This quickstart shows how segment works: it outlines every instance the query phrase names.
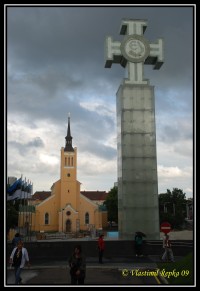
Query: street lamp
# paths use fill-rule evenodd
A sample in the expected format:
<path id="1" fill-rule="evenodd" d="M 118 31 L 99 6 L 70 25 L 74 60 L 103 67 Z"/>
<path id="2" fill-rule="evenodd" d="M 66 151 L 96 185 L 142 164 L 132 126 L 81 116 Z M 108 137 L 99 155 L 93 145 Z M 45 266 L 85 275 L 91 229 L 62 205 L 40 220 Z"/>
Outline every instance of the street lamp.
<path id="1" fill-rule="evenodd" d="M 62 211 L 62 225 L 61 232 L 63 232 L 63 208 Z"/>
<path id="2" fill-rule="evenodd" d="M 62 233 L 63 231 L 63 211 L 66 209 L 62 208 Z"/>
<path id="3" fill-rule="evenodd" d="M 186 219 L 189 219 L 189 206 L 187 202 L 185 203 L 181 203 L 186 206 Z"/>
<path id="4" fill-rule="evenodd" d="M 171 203 L 169 202 L 164 202 L 164 214 L 165 213 L 169 212 L 167 211 L 167 207 L 165 205 Z"/>

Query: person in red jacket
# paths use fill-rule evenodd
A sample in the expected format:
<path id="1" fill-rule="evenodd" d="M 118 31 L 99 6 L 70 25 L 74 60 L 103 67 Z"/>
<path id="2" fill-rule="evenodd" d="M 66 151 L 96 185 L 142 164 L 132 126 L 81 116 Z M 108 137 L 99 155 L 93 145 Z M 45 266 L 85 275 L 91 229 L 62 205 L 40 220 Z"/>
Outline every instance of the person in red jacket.
<path id="1" fill-rule="evenodd" d="M 98 242 L 99 257 L 99 263 L 101 264 L 103 263 L 102 258 L 103 260 L 103 255 L 105 248 L 104 236 L 102 233 L 99 237 Z"/>

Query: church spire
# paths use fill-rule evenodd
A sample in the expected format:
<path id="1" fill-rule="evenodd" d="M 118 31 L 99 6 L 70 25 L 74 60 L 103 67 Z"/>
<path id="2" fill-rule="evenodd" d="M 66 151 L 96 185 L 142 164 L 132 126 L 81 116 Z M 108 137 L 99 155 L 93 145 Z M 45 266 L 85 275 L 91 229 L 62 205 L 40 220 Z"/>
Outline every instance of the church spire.
<path id="1" fill-rule="evenodd" d="M 70 112 L 68 115 L 68 121 L 67 136 L 65 137 L 66 141 L 66 144 L 64 150 L 65 151 L 74 151 L 73 147 L 72 146 L 72 138 L 70 130 Z"/>

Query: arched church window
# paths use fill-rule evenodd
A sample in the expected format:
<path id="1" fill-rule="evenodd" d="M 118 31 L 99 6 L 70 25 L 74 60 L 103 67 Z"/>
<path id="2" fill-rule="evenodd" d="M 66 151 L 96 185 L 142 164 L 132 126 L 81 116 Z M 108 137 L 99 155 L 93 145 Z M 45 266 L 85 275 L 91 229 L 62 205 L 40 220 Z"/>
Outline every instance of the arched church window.
<path id="1" fill-rule="evenodd" d="M 73 166 L 73 156 L 71 159 L 71 166 Z"/>
<path id="2" fill-rule="evenodd" d="M 85 217 L 85 224 L 89 224 L 89 214 L 90 213 L 86 212 Z"/>
<path id="3" fill-rule="evenodd" d="M 45 225 L 49 224 L 49 214 L 47 213 L 45 213 Z"/>

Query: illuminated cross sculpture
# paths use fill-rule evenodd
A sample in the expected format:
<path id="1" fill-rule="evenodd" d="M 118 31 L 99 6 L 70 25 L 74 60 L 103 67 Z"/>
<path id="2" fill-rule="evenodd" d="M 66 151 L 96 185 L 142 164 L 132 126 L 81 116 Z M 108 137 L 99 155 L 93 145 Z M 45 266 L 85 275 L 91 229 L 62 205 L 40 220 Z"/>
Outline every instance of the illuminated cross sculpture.
<path id="1" fill-rule="evenodd" d="M 143 20 L 122 20 L 120 34 L 125 36 L 123 42 L 113 41 L 112 37 L 107 37 L 105 46 L 106 52 L 106 59 L 105 68 L 110 68 L 112 65 L 112 63 L 120 63 L 124 67 L 128 66 L 128 78 L 123 81 L 127 84 L 148 84 L 148 80 L 143 78 L 144 72 L 144 68 L 143 64 L 149 64 L 154 65 L 154 69 L 160 69 L 164 61 L 163 54 L 163 39 L 159 38 L 156 43 L 149 43 L 143 36 L 147 26 L 147 22 Z"/>

